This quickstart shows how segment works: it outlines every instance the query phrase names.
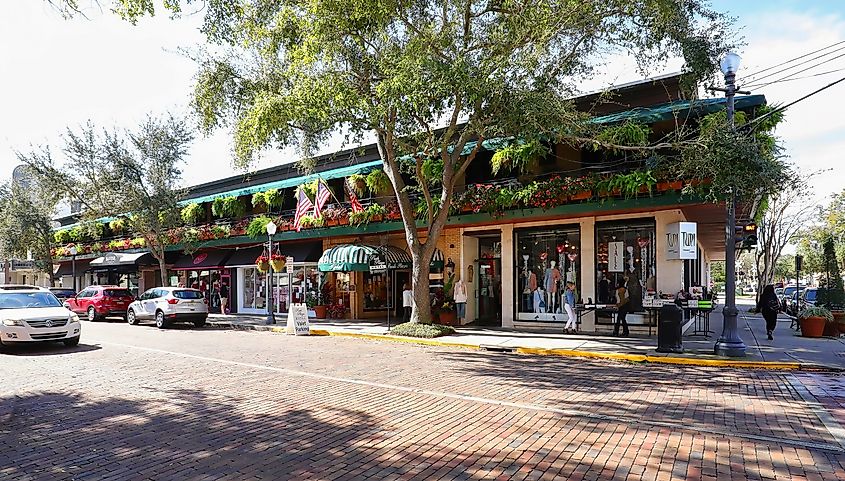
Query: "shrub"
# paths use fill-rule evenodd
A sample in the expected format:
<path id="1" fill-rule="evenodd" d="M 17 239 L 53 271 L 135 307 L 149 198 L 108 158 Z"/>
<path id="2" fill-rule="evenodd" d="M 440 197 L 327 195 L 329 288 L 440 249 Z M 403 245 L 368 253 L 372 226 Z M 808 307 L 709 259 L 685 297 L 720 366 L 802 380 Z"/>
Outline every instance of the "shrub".
<path id="1" fill-rule="evenodd" d="M 398 325 L 392 328 L 390 332 L 391 334 L 400 336 L 424 338 L 432 338 L 456 333 L 455 329 L 450 326 L 431 324 L 424 324 L 407 322 Z"/>
<path id="2" fill-rule="evenodd" d="M 806 308 L 800 312 L 798 317 L 801 319 L 805 319 L 809 317 L 823 317 L 829 322 L 833 321 L 833 317 L 831 311 L 823 307 L 818 307 L 814 306 Z"/>

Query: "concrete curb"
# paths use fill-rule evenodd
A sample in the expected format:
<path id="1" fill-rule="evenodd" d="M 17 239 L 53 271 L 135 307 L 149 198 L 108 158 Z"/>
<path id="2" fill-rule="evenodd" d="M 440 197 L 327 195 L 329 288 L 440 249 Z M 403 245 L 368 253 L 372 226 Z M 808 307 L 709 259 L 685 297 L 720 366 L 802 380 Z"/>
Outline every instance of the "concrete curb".
<path id="1" fill-rule="evenodd" d="M 825 371 L 841 372 L 845 369 L 797 362 L 749 361 L 718 359 L 703 359 L 660 356 L 641 354 L 607 353 L 562 349 L 552 349 L 514 346 L 507 346 L 507 350 L 520 354 L 546 356 L 573 357 L 597 359 L 604 359 L 629 362 L 708 367 L 721 367 L 745 369 L 794 370 Z M 316 336 L 323 336 L 346 337 L 380 341 L 389 341 L 431 346 L 461 348 L 475 350 L 483 350 L 482 345 L 476 344 L 446 342 L 435 339 L 415 338 L 382 334 L 375 334 L 317 329 L 312 328 L 310 334 Z M 286 327 L 235 324 L 226 322 L 215 322 L 214 325 L 231 327 L 235 329 L 265 331 L 277 333 L 286 333 Z"/>

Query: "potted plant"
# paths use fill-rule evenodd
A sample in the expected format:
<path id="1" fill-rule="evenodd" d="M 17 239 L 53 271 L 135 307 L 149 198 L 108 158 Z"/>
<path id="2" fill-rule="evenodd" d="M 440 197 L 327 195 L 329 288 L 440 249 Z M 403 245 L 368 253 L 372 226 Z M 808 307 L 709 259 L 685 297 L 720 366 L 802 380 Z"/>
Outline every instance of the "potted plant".
<path id="1" fill-rule="evenodd" d="M 445 299 L 438 309 L 438 323 L 445 325 L 457 325 L 457 318 L 454 301 L 451 299 Z"/>
<path id="2" fill-rule="evenodd" d="M 308 308 L 314 311 L 316 319 L 326 319 L 327 315 L 327 306 L 320 303 L 317 295 L 312 292 L 307 293 L 305 301 Z"/>
<path id="3" fill-rule="evenodd" d="M 374 222 L 378 222 L 382 221 L 384 216 L 387 212 L 386 208 L 379 204 L 374 203 L 366 208 L 368 214 L 369 220 Z"/>
<path id="4" fill-rule="evenodd" d="M 286 261 L 285 257 L 280 254 L 271 254 L 269 262 L 274 272 L 282 272 L 285 268 Z"/>
<path id="5" fill-rule="evenodd" d="M 365 180 L 368 189 L 373 196 L 378 196 L 387 192 L 391 185 L 388 177 L 382 169 L 375 169 L 368 174 Z"/>
<path id="6" fill-rule="evenodd" d="M 818 338 L 823 336 L 826 324 L 833 322 L 833 317 L 830 311 L 823 307 L 809 307 L 800 312 L 799 316 L 802 335 L 804 337 Z"/>
<path id="7" fill-rule="evenodd" d="M 327 306 L 327 317 L 334 319 L 343 319 L 346 315 L 346 308 L 344 305 L 337 303 Z"/>
<path id="8" fill-rule="evenodd" d="M 359 197 L 363 197 L 366 193 L 367 185 L 365 176 L 361 174 L 351 174 L 347 179 L 347 184 L 350 189 Z"/>
<path id="9" fill-rule="evenodd" d="M 256 267 L 260 273 L 267 273 L 270 268 L 270 259 L 267 255 L 262 255 L 256 258 Z"/>

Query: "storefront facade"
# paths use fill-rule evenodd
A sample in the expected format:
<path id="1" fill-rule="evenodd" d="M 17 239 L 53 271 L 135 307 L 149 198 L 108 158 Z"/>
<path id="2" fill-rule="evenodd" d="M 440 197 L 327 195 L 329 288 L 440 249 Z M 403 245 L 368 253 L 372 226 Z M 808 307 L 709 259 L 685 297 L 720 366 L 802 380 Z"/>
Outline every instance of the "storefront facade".
<path id="1" fill-rule="evenodd" d="M 695 259 L 673 259 L 668 253 L 672 225 L 689 220 L 679 208 L 657 211 L 471 227 L 457 228 L 461 241 L 459 274 L 469 286 L 466 324 L 471 322 L 482 325 L 499 325 L 506 328 L 551 329 L 562 327 L 567 318 L 562 305 L 565 283 L 575 283 L 576 297 L 579 303 L 612 305 L 616 303 L 616 288 L 622 283 L 631 295 L 632 313 L 628 315 L 628 324 L 641 325 L 647 322 L 642 300 L 649 296 L 672 294 L 698 286 L 709 287 L 709 261 L 706 250 L 697 241 L 694 246 Z M 600 308 L 583 316 L 581 329 L 588 332 L 612 329 L 612 310 Z M 499 317 L 490 312 L 500 306 Z"/>

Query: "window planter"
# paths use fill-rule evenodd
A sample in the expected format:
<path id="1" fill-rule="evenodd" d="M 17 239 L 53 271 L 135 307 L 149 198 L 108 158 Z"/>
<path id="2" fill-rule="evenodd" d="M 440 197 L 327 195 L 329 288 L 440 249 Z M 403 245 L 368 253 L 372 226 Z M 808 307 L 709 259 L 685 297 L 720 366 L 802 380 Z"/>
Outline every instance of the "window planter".
<path id="1" fill-rule="evenodd" d="M 588 190 L 583 191 L 569 196 L 570 200 L 575 201 L 587 200 L 591 198 L 592 196 L 592 191 Z"/>
<path id="2" fill-rule="evenodd" d="M 672 191 L 677 191 L 683 188 L 683 181 L 664 181 L 657 184 L 657 190 L 661 192 Z"/>

